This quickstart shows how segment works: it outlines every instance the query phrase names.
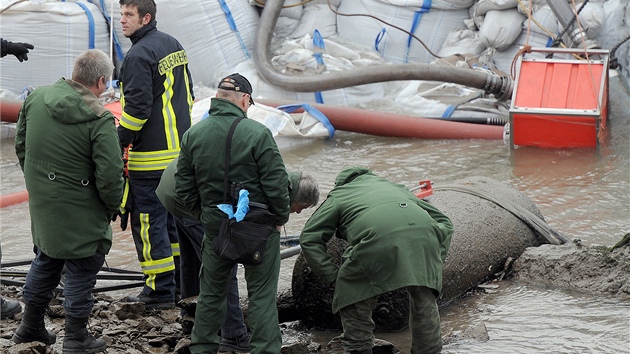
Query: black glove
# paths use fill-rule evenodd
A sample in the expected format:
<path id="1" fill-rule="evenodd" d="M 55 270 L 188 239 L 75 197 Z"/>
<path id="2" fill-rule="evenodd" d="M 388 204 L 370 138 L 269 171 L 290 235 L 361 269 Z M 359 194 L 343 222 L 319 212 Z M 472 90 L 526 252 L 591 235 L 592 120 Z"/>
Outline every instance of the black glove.
<path id="1" fill-rule="evenodd" d="M 113 215 L 111 220 L 116 222 L 117 217 L 120 217 L 120 224 L 121 230 L 125 231 L 127 227 L 130 213 L 132 210 L 133 203 L 133 199 L 129 187 L 129 181 L 128 177 L 124 177 L 125 184 L 124 185 L 123 200 L 121 201 L 121 205 L 118 212 Z"/>
<path id="2" fill-rule="evenodd" d="M 5 55 L 8 54 L 13 54 L 20 62 L 27 61 L 28 59 L 27 53 L 29 53 L 29 49 L 34 49 L 33 45 L 28 43 L 14 42 L 7 41 L 6 51 Z"/>
<path id="3" fill-rule="evenodd" d="M 112 222 L 115 222 L 118 217 L 120 218 L 120 226 L 122 231 L 125 231 L 128 225 L 129 213 L 129 212 L 118 212 L 114 214 L 111 219 Z"/>

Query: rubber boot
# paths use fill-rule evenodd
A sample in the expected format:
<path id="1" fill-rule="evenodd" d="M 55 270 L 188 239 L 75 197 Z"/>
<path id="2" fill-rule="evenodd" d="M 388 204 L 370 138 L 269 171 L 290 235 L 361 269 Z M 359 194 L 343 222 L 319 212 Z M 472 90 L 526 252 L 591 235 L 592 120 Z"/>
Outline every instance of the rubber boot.
<path id="1" fill-rule="evenodd" d="M 16 314 L 20 312 L 22 308 L 21 304 L 17 301 L 13 300 L 5 300 L 4 298 L 0 298 L 1 303 L 0 318 L 1 319 L 3 320 L 8 319 L 12 317 Z"/>
<path id="2" fill-rule="evenodd" d="M 86 326 L 87 326 L 88 318 L 76 318 L 66 314 L 65 321 L 65 332 L 66 334 L 63 342 L 62 353 L 98 353 L 106 350 L 107 346 L 103 339 L 97 339 L 88 333 Z"/>
<path id="3" fill-rule="evenodd" d="M 51 345 L 55 343 L 56 339 L 56 334 L 47 330 L 45 326 L 44 318 L 45 314 L 45 307 L 37 307 L 26 305 L 20 325 L 15 332 L 12 339 L 17 344 L 36 341 L 45 343 L 47 345 Z"/>

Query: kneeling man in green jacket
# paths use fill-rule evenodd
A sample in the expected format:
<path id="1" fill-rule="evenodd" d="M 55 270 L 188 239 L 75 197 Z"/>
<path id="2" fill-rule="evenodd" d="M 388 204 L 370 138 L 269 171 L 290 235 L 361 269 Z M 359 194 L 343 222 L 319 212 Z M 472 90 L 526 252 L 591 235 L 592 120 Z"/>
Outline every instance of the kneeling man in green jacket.
<path id="1" fill-rule="evenodd" d="M 449 218 L 432 205 L 418 198 L 404 186 L 376 176 L 370 169 L 359 167 L 351 167 L 340 172 L 328 197 L 308 220 L 299 239 L 302 251 L 311 269 L 335 289 L 333 300 L 333 313 L 340 313 L 343 329 L 341 340 L 345 351 L 351 354 L 372 354 L 374 325 L 371 316 L 379 295 L 394 290 L 405 287 L 410 295 L 410 326 L 412 333 L 411 353 L 440 353 L 442 346 L 439 311 L 436 301 L 442 286 L 442 271 L 453 231 L 453 225 Z M 326 251 L 326 244 L 334 235 L 349 242 L 340 267 L 334 264 L 331 256 Z"/>

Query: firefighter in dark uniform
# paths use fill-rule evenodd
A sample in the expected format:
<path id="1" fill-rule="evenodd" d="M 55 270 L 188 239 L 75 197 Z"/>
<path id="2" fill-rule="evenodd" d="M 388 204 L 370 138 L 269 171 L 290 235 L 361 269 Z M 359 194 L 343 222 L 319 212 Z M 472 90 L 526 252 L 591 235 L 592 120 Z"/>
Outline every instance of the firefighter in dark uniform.
<path id="1" fill-rule="evenodd" d="M 157 198 L 155 191 L 164 169 L 179 154 L 181 138 L 191 125 L 191 113 L 194 97 L 186 53 L 180 43 L 173 37 L 156 29 L 156 6 L 153 0 L 120 0 L 122 33 L 134 43 L 126 55 L 120 71 L 120 85 L 122 112 L 118 132 L 123 150 L 128 148 L 128 180 L 121 209 L 121 219 L 125 220 L 125 213 L 130 214 L 132 232 L 145 283 L 140 295 L 127 297 L 127 301 L 144 302 L 146 307 L 164 309 L 173 307 L 176 288 L 175 272 L 179 250 L 174 220 Z M 126 227 L 125 221 L 121 226 Z"/>

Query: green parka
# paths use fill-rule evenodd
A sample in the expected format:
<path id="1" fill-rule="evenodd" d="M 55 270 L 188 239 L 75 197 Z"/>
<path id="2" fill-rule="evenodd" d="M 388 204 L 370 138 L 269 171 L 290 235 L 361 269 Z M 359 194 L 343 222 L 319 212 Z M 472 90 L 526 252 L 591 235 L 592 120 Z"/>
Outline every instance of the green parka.
<path id="1" fill-rule="evenodd" d="M 232 123 L 236 118 L 245 116 L 245 112 L 228 100 L 220 98 L 212 98 L 209 117 L 195 124 L 184 134 L 175 174 L 175 194 L 185 208 L 190 211 L 201 210 L 200 221 L 204 224 L 206 235 L 217 235 L 223 212 L 216 207 L 223 203 L 225 151 L 227 133 Z M 284 163 L 272 134 L 265 125 L 250 119 L 243 119 L 237 126 L 232 139 L 229 175 L 229 183 L 242 182 L 249 193 L 249 201 L 266 204 L 277 217 L 276 225 L 283 225 L 288 221 L 290 209 L 288 188 L 289 183 Z"/>
<path id="2" fill-rule="evenodd" d="M 19 113 L 15 143 L 16 154 L 24 174 L 28 193 L 33 243 L 48 256 L 61 259 L 73 259 L 91 256 L 99 251 L 106 255 L 111 248 L 112 232 L 110 224 L 112 215 L 117 211 L 121 201 L 123 189 L 123 165 L 114 116 L 103 106 L 95 95 L 81 84 L 63 78 L 52 85 L 36 89 L 26 99 Z"/>
<path id="3" fill-rule="evenodd" d="M 300 236 L 300 243 L 303 254 L 312 270 L 329 284 L 334 284 L 333 313 L 346 306 L 400 288 L 410 286 L 425 286 L 440 292 L 442 285 L 442 271 L 453 231 L 453 226 L 449 218 L 432 205 L 418 198 L 404 186 L 376 176 L 369 169 L 353 167 L 344 170 L 338 175 L 335 185 L 326 199 L 308 220 Z M 343 260 L 340 267 L 334 264 L 330 255 L 326 253 L 326 243 L 335 235 L 350 243 L 342 256 Z"/>

